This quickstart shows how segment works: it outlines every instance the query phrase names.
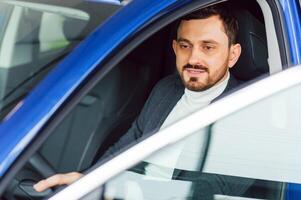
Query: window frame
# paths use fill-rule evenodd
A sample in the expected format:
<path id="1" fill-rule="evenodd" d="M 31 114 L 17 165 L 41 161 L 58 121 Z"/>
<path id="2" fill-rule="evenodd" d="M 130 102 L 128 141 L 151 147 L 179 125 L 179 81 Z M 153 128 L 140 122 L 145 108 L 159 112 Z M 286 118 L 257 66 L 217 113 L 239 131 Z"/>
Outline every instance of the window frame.
<path id="1" fill-rule="evenodd" d="M 285 16 L 283 12 L 282 6 L 278 0 L 266 0 L 269 6 L 272 13 L 273 23 L 277 38 L 278 46 L 281 58 L 282 66 L 283 69 L 287 69 L 289 67 L 293 65 L 292 61 L 291 57 L 292 58 L 291 54 L 292 54 L 290 47 L 290 42 L 288 36 L 286 25 Z"/>

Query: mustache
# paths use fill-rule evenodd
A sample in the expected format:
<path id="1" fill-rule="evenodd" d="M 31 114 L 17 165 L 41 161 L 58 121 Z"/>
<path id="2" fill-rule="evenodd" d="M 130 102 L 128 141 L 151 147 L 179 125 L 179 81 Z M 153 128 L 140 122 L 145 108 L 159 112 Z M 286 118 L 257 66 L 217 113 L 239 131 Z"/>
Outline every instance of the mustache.
<path id="1" fill-rule="evenodd" d="M 208 72 L 208 68 L 204 66 L 200 65 L 195 65 L 187 64 L 183 66 L 183 70 L 188 69 L 198 69 L 203 70 L 207 72 Z"/>

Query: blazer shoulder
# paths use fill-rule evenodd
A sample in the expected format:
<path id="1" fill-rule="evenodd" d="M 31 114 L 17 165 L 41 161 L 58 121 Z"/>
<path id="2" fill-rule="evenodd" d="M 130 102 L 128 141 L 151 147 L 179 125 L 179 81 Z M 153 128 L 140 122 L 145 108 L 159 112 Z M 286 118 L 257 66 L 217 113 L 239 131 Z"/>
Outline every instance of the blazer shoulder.
<path id="1" fill-rule="evenodd" d="M 149 108 L 151 108 L 151 113 L 155 107 L 156 108 L 162 101 L 170 101 L 170 100 L 175 98 L 175 94 L 181 93 L 181 92 L 184 87 L 181 82 L 180 77 L 177 75 L 168 75 L 162 79 L 156 84 L 152 90 L 151 94 L 150 94 L 146 103 L 144 106 L 144 109 L 149 110 Z"/>
<path id="2" fill-rule="evenodd" d="M 169 75 L 160 80 L 155 86 L 153 90 L 155 92 L 161 93 L 165 93 L 170 90 L 175 88 L 176 89 L 182 88 L 183 87 L 180 79 L 179 75 L 173 74 L 171 75 Z"/>

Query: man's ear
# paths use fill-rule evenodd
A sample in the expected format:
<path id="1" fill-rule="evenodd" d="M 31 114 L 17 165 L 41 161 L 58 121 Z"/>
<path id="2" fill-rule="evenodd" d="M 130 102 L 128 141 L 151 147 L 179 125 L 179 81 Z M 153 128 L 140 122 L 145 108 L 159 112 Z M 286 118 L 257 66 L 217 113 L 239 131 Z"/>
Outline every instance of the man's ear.
<path id="1" fill-rule="evenodd" d="M 241 54 L 241 46 L 238 42 L 237 44 L 231 45 L 230 50 L 229 58 L 228 63 L 228 67 L 231 68 L 235 65 L 239 58 Z"/>
<path id="2" fill-rule="evenodd" d="M 176 56 L 177 41 L 175 40 L 173 40 L 172 45 L 173 50 Z"/>

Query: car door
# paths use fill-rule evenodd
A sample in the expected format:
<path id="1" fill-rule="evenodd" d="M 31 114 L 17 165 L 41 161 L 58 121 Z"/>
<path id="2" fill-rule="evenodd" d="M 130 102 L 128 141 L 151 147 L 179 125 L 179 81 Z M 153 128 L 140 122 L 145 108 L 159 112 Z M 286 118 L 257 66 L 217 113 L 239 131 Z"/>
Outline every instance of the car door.
<path id="1" fill-rule="evenodd" d="M 301 83 L 299 78 L 301 71 L 300 66 L 296 66 L 250 85 L 240 90 L 164 129 L 91 171 L 81 179 L 55 195 L 50 199 L 87 199 L 91 198 L 100 199 L 233 199 L 297 199 L 301 196 L 290 197 L 289 192 L 298 192 L 298 189 L 292 191 L 286 186 L 292 182 L 296 186 L 301 183 L 300 170 L 301 161 L 298 157 L 300 150 L 300 125 L 299 120 L 301 111 L 299 107 Z M 200 166 L 197 170 L 188 163 L 197 160 Z M 183 147 L 183 143 L 187 145 L 181 149 L 181 154 L 175 154 L 179 146 Z M 197 145 L 192 145 L 198 138 L 202 138 Z M 176 162 L 172 162 L 170 157 L 176 157 Z M 200 120 L 203 116 L 207 116 L 205 120 Z"/>

